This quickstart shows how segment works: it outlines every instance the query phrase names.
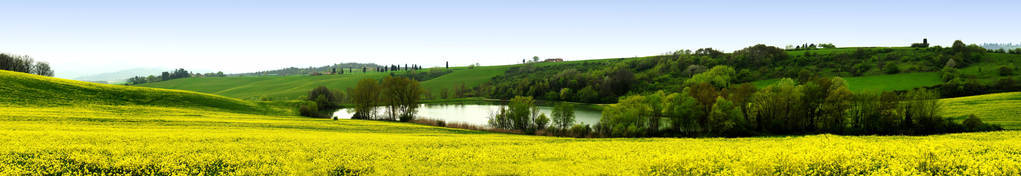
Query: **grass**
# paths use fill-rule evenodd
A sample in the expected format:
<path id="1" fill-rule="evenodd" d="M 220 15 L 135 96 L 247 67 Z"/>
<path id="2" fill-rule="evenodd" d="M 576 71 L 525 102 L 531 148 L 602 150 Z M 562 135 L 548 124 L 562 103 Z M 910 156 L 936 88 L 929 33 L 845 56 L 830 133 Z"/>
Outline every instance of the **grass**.
<path id="1" fill-rule="evenodd" d="M 850 77 L 842 78 L 847 81 L 850 89 L 855 92 L 863 92 L 870 91 L 875 92 L 901 90 L 906 90 L 921 87 L 937 85 L 942 83 L 937 72 L 914 72 L 912 73 L 905 73 L 886 75 Z M 751 83 L 759 88 L 762 88 L 776 83 L 780 79 L 769 79 L 765 80 L 755 81 Z"/>
<path id="2" fill-rule="evenodd" d="M 1017 62 L 1021 62 L 1018 55 L 1014 55 L 998 53 L 987 53 L 986 57 L 984 57 L 982 62 L 975 63 L 963 68 L 959 69 L 960 73 L 968 75 L 972 75 L 982 83 L 990 84 L 994 83 L 1004 76 L 999 75 L 999 67 L 1006 67 L 1014 69 L 1015 76 L 1020 71 L 1017 66 L 1021 66 L 1021 63 L 1014 63 Z"/>
<path id="3" fill-rule="evenodd" d="M 403 123 L 359 120 L 335 120 L 239 113 L 247 107 L 256 108 L 259 104 L 213 95 L 183 91 L 95 84 L 0 71 L 5 97 L 0 105 L 0 147 L 0 175 L 410 175 L 762 175 L 1017 175 L 1021 173 L 1021 131 L 1009 131 L 923 136 L 851 136 L 817 135 L 781 137 L 720 138 L 622 138 L 582 139 L 492 133 Z M 1006 109 L 1016 105 L 1017 93 L 947 99 L 949 107 L 968 102 L 1002 104 Z M 149 99 L 205 100 L 180 103 L 173 101 L 138 101 Z M 27 95 L 35 93 L 59 97 L 55 99 Z M 220 104 L 239 104 L 220 108 L 204 108 Z M 116 95 L 131 95 L 135 98 L 125 99 Z M 1017 117 L 1005 112 L 1002 117 Z M 93 91 L 64 91 L 86 89 Z"/>
<path id="4" fill-rule="evenodd" d="M 1007 93 L 1000 93 L 963 97 L 943 99 L 941 101 L 943 104 L 943 116 L 959 120 L 965 119 L 968 115 L 973 114 L 979 117 L 985 122 L 994 124 L 998 124 L 1009 130 L 1017 130 L 1021 129 L 1021 92 L 1011 92 Z"/>
<path id="5" fill-rule="evenodd" d="M 252 113 L 281 113 L 286 110 L 279 109 L 275 104 L 251 102 L 217 95 L 187 91 L 102 84 L 69 80 L 1 70 L 0 71 L 0 92 L 4 93 L 0 98 L 0 105 L 37 106 L 43 107 L 64 106 L 113 105 L 134 105 L 168 107 L 179 107 L 194 108 L 224 111 Z M 266 109 L 278 109 L 276 111 Z"/>
<path id="6" fill-rule="evenodd" d="M 331 89 L 338 90 L 344 90 L 355 87 L 357 81 L 365 78 L 380 79 L 384 77 L 390 73 L 370 72 L 366 73 L 356 72 L 339 75 L 306 76 L 302 75 L 284 76 L 223 77 L 178 79 L 138 85 L 144 87 L 150 87 L 187 90 L 214 94 L 249 100 L 259 100 L 263 99 L 276 100 L 293 100 L 305 95 L 316 86 L 326 86 Z M 464 67 L 457 67 L 451 68 L 453 72 L 439 77 L 421 82 L 421 85 L 437 97 L 441 88 L 446 87 L 452 96 L 454 87 L 463 84 L 470 88 L 486 82 L 491 78 L 504 72 L 508 66 L 488 66 L 471 69 Z"/>

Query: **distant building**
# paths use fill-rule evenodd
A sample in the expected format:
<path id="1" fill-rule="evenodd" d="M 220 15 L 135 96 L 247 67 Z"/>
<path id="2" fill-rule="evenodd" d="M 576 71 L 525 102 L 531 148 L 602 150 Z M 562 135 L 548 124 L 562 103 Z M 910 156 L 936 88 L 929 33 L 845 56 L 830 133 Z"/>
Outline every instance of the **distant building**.
<path id="1" fill-rule="evenodd" d="M 561 62 L 565 61 L 561 58 L 552 58 L 548 59 L 546 59 L 542 62 Z"/>

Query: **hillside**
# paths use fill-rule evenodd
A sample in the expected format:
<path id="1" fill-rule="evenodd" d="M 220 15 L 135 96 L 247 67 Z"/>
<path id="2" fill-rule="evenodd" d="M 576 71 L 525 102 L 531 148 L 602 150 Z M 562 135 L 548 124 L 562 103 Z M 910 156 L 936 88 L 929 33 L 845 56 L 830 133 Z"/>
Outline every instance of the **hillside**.
<path id="1" fill-rule="evenodd" d="M 112 105 L 127 105 L 169 107 L 191 108 L 250 113 L 264 113 L 269 112 L 264 105 L 223 96 L 179 90 L 113 85 L 93 83 L 41 76 L 15 72 L 0 70 L 0 92 L 4 92 L 0 99 L 0 105 L 11 106 L 48 107 L 77 106 Z"/>
<path id="2" fill-rule="evenodd" d="M 742 51 L 731 53 L 715 53 L 711 51 L 681 52 L 673 54 L 628 58 L 616 58 L 559 62 L 546 62 L 512 65 L 451 68 L 453 72 L 436 78 L 423 81 L 423 85 L 435 99 L 444 88 L 451 93 L 463 83 L 469 91 L 466 96 L 508 99 L 517 95 L 533 96 L 538 99 L 592 103 L 614 103 L 619 96 L 630 94 L 642 94 L 660 90 L 680 91 L 685 80 L 715 65 L 728 65 L 734 67 L 733 83 L 749 82 L 761 87 L 773 83 L 780 78 L 790 78 L 839 76 L 847 80 L 852 91 L 890 91 L 932 86 L 943 84 L 941 69 L 950 58 L 965 57 L 953 54 L 948 48 L 866 47 L 807 50 L 781 50 L 757 46 L 743 49 L 766 53 L 773 52 L 778 56 L 749 55 Z M 357 72 L 341 75 L 308 76 L 304 75 L 213 78 L 191 78 L 144 84 L 138 86 L 188 90 L 209 93 L 250 100 L 291 100 L 300 97 L 316 86 L 322 85 L 339 91 L 353 86 L 356 81 L 363 78 L 381 78 L 387 74 L 374 72 L 366 73 Z M 961 66 L 956 73 L 962 82 L 974 80 L 987 85 L 995 84 L 1003 78 L 998 71 L 1002 67 L 1018 70 L 1015 62 L 1021 61 L 1021 54 L 985 53 L 981 56 L 970 56 L 966 66 Z"/>
<path id="3" fill-rule="evenodd" d="M 957 120 L 961 120 L 965 119 L 967 115 L 973 114 L 979 117 L 984 121 L 993 124 L 998 124 L 1009 130 L 1017 130 L 1021 129 L 1021 92 L 1010 92 L 1008 93 L 1000 93 L 963 97 L 942 99 L 943 107 L 943 116 Z"/>
<path id="4" fill-rule="evenodd" d="M 391 73 L 371 72 L 363 73 L 359 71 L 352 73 L 348 73 L 340 75 L 330 75 L 310 76 L 304 75 L 282 76 L 258 76 L 224 77 L 189 78 L 142 84 L 136 86 L 188 90 L 214 94 L 249 100 L 292 100 L 306 95 L 309 91 L 318 86 L 324 86 L 336 90 L 343 90 L 354 87 L 357 81 L 365 78 L 380 79 Z M 421 86 L 437 97 L 441 88 L 448 88 L 450 92 L 457 86 L 463 84 L 468 87 L 474 87 L 487 81 L 493 77 L 502 73 L 508 66 L 489 66 L 470 69 L 466 67 L 451 67 L 452 72 L 438 77 L 421 82 Z M 429 68 L 433 69 L 443 69 L 441 68 Z"/>

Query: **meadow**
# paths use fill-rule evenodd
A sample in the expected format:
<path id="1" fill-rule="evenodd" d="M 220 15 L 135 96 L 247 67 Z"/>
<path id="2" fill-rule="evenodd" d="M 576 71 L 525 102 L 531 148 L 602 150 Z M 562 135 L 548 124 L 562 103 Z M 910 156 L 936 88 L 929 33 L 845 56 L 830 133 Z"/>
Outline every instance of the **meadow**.
<path id="1" fill-rule="evenodd" d="M 1004 129 L 1013 130 L 1017 130 L 1021 129 L 1021 92 L 1010 92 L 1006 93 L 997 93 L 973 96 L 952 98 L 942 99 L 943 107 L 943 116 L 957 120 L 964 120 L 968 115 L 973 114 L 979 117 L 985 122 L 1001 125 Z"/>
<path id="2" fill-rule="evenodd" d="M 32 85 L 4 91 L 6 100 L 21 100 L 0 107 L 0 175 L 343 175 L 598 175 L 603 174 L 618 175 L 1021 175 L 1021 131 L 1008 131 L 921 136 L 852 136 L 820 135 L 731 138 L 567 138 L 494 133 L 383 121 L 318 119 L 279 114 L 248 114 L 240 105 L 210 108 L 202 102 L 246 102 L 241 100 L 194 92 L 106 85 L 55 79 L 0 70 L 0 80 L 9 85 Z M 167 106 L 172 103 L 137 101 L 140 97 L 124 100 L 64 90 L 88 89 L 92 86 L 100 86 L 103 93 L 145 91 L 148 99 L 164 99 L 194 95 L 193 102 Z M 1016 99 L 1017 93 L 947 100 L 948 104 L 972 102 L 995 102 L 1009 106 L 1017 104 L 998 101 Z M 67 103 L 43 103 L 51 100 L 34 94 L 62 97 Z M 1017 116 L 1009 114 L 1000 114 L 1005 118 Z"/>
<path id="3" fill-rule="evenodd" d="M 213 77 L 178 79 L 137 85 L 143 87 L 148 87 L 187 90 L 208 93 L 248 100 L 292 100 L 307 95 L 308 91 L 318 86 L 325 86 L 335 90 L 343 90 L 354 87 L 357 81 L 365 78 L 380 79 L 391 73 L 385 72 L 370 72 L 365 73 L 359 72 L 350 72 L 345 74 L 312 76 L 302 75 L 280 76 L 253 76 L 231 77 Z M 422 86 L 434 96 L 438 96 L 441 88 L 447 88 L 452 92 L 454 87 L 463 84 L 467 87 L 473 87 L 483 83 L 495 76 L 503 73 L 507 66 L 487 66 L 474 68 L 462 67 L 455 67 L 449 68 L 452 72 L 439 77 L 420 82 Z M 422 71 L 428 72 L 428 69 L 445 69 L 443 68 L 429 68 Z"/>
<path id="4" fill-rule="evenodd" d="M 882 75 L 851 77 L 842 78 L 847 81 L 849 89 L 855 92 L 876 92 L 900 90 L 907 90 L 915 88 L 937 85 L 942 83 L 937 72 L 914 72 L 912 73 L 906 73 Z M 766 80 L 755 81 L 751 83 L 759 88 L 762 88 L 776 83 L 780 79 L 768 79 Z"/>

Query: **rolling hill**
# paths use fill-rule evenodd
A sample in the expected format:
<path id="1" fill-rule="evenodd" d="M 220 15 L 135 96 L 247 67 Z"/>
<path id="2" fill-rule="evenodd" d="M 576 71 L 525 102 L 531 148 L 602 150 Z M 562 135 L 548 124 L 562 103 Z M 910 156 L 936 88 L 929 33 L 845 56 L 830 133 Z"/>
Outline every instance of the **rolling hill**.
<path id="1" fill-rule="evenodd" d="M 180 90 L 112 85 L 62 79 L 15 72 L 0 70 L 0 92 L 4 92 L 0 99 L 0 103 L 9 106 L 50 107 L 73 106 L 118 105 L 148 106 L 165 107 L 193 108 L 235 112 L 258 113 L 268 113 L 266 105 L 217 95 Z"/>
<path id="2" fill-rule="evenodd" d="M 821 76 L 840 76 L 848 81 L 850 89 L 856 92 L 904 90 L 941 84 L 940 75 L 932 65 L 932 58 L 945 57 L 938 51 L 904 47 L 860 47 L 854 48 L 784 51 L 793 58 L 784 62 L 799 62 L 805 58 L 818 57 L 828 58 L 855 57 L 856 53 L 866 53 L 865 63 L 885 62 L 890 66 L 895 66 L 904 71 L 898 73 L 888 74 L 880 67 L 874 67 L 861 71 L 862 76 L 854 76 L 847 72 L 843 65 L 817 61 L 829 66 L 809 66 L 794 69 L 780 68 L 770 71 L 754 71 L 746 76 L 752 79 L 739 78 L 747 80 L 760 87 L 773 83 L 781 77 L 790 77 L 792 70 L 808 69 Z M 249 100 L 292 100 L 302 96 L 316 86 L 322 85 L 339 91 L 354 86 L 358 79 L 369 78 L 378 79 L 384 77 L 387 73 L 370 72 L 366 73 L 357 72 L 341 75 L 308 76 L 304 75 L 280 76 L 252 76 L 217 78 L 190 78 L 143 84 L 137 86 L 189 90 Z M 646 61 L 662 60 L 659 55 L 646 57 L 620 58 L 527 64 L 475 67 L 471 69 L 464 67 L 452 68 L 453 72 L 421 83 L 435 98 L 443 88 L 451 91 L 462 84 L 469 88 L 485 83 L 505 84 L 505 88 L 517 88 L 539 84 L 549 84 L 542 81 L 568 69 L 579 69 L 584 74 L 605 74 L 606 69 L 623 64 L 632 67 L 646 67 Z M 960 72 L 987 84 L 994 83 L 1002 78 L 997 71 L 999 67 L 1014 65 L 1014 62 L 1021 61 L 1021 55 L 997 53 L 987 53 L 981 61 L 959 69 Z M 637 79 L 632 86 L 645 88 L 630 91 L 680 90 L 679 85 L 689 77 L 675 73 L 664 73 L 663 68 L 650 67 L 634 71 Z M 547 92 L 534 92 L 534 97 L 542 97 Z M 525 66 L 532 67 L 532 71 L 521 71 Z M 581 87 L 573 87 L 573 91 L 579 91 Z M 602 81 L 601 75 L 593 77 Z"/>
<path id="3" fill-rule="evenodd" d="M 357 81 L 366 78 L 381 79 L 390 73 L 372 72 L 355 72 L 339 75 L 331 75 L 309 76 L 303 75 L 281 76 L 257 76 L 223 77 L 189 78 L 142 84 L 137 86 L 187 90 L 214 94 L 249 100 L 293 100 L 305 95 L 316 86 L 325 86 L 335 90 L 343 90 L 354 87 Z M 474 87 L 487 81 L 491 78 L 502 73 L 509 66 L 489 66 L 470 69 L 466 67 L 451 67 L 452 72 L 438 77 L 421 82 L 422 86 L 433 94 L 438 95 L 441 88 L 447 88 L 452 91 L 454 87 L 463 84 L 468 87 Z M 441 68 L 429 68 L 433 69 L 443 69 Z"/>

